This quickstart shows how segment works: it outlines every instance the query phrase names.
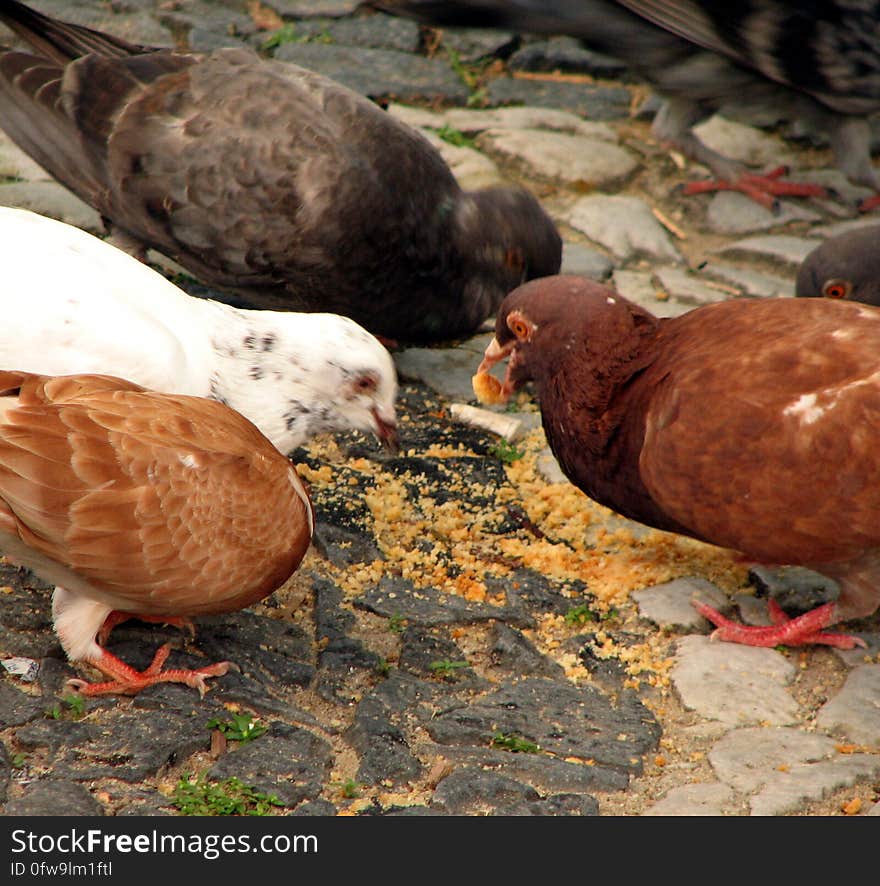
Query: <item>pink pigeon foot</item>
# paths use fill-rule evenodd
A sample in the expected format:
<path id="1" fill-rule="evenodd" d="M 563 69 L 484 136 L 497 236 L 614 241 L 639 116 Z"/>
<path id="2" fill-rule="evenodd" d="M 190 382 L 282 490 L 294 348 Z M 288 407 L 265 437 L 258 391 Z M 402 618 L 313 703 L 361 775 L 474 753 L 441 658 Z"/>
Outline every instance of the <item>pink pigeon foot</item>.
<path id="1" fill-rule="evenodd" d="M 834 623 L 835 604 L 827 603 L 795 618 L 788 617 L 772 598 L 768 603 L 768 609 L 773 626 L 748 626 L 736 623 L 726 618 L 710 606 L 698 601 L 692 602 L 698 612 L 718 627 L 710 636 L 714 639 L 760 647 L 774 647 L 778 645 L 795 646 L 818 644 L 832 646 L 843 650 L 867 645 L 860 638 L 841 633 L 825 632 L 821 630 Z"/>
<path id="2" fill-rule="evenodd" d="M 870 197 L 861 200 L 858 205 L 858 209 L 860 213 L 866 213 L 871 211 L 880 206 L 880 192 Z"/>
<path id="3" fill-rule="evenodd" d="M 162 667 L 171 651 L 170 644 L 164 644 L 157 651 L 151 664 L 143 671 L 137 671 L 107 651 L 102 649 L 99 656 L 84 660 L 113 679 L 100 683 L 90 683 L 81 679 L 72 679 L 67 682 L 70 687 L 84 696 L 92 696 L 113 694 L 132 695 L 151 685 L 171 682 L 182 683 L 197 689 L 203 697 L 207 688 L 205 682 L 205 678 L 224 675 L 229 669 L 229 662 L 221 662 L 198 669 L 171 669 L 162 671 Z"/>
<path id="4" fill-rule="evenodd" d="M 827 190 L 819 185 L 778 180 L 787 172 L 786 167 L 780 166 L 762 175 L 747 173 L 734 180 L 713 179 L 686 183 L 681 192 L 686 195 L 716 191 L 728 190 L 739 191 L 760 205 L 772 212 L 779 211 L 777 196 L 827 196 Z"/>

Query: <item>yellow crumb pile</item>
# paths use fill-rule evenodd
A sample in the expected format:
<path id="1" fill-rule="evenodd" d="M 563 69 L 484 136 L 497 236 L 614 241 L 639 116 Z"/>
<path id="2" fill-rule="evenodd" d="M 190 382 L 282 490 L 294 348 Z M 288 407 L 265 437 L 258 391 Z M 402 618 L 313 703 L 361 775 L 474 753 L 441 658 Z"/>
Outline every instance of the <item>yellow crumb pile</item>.
<path id="1" fill-rule="evenodd" d="M 467 479 L 451 479 L 444 492 L 453 494 L 441 504 L 425 494 L 414 498 L 411 489 L 419 486 L 419 476 L 393 473 L 366 459 L 327 459 L 319 470 L 302 463 L 296 467 L 314 489 L 340 487 L 340 467 L 357 475 L 343 485 L 362 485 L 374 536 L 385 559 L 346 569 L 332 578 L 352 599 L 391 572 L 411 581 L 416 589 L 430 587 L 477 602 L 504 605 L 504 595 L 487 589 L 486 579 L 509 576 L 517 567 L 525 567 L 562 582 L 584 582 L 591 607 L 601 612 L 624 605 L 632 591 L 687 575 L 701 575 L 729 591 L 744 586 L 747 574 L 731 552 L 668 533 L 634 527 L 593 501 L 568 482 L 548 484 L 536 470 L 537 457 L 546 447 L 543 431 L 539 427 L 516 444 L 523 455 L 504 467 L 510 485 L 483 491 L 467 487 Z M 620 658 L 633 676 L 650 672 L 663 676 L 670 665 L 662 642 L 623 649 L 601 635 L 599 654 Z M 573 631 L 560 616 L 547 617 L 532 640 L 550 653 Z M 442 460 L 474 454 L 459 447 L 437 445 L 410 454 Z M 519 529 L 499 535 L 496 527 L 509 518 L 511 507 L 525 513 L 528 521 Z M 574 661 L 561 661 L 568 674 L 584 676 L 584 670 Z M 496 504 L 476 508 L 471 502 L 476 495 Z M 585 602 L 572 590 L 572 607 Z"/>

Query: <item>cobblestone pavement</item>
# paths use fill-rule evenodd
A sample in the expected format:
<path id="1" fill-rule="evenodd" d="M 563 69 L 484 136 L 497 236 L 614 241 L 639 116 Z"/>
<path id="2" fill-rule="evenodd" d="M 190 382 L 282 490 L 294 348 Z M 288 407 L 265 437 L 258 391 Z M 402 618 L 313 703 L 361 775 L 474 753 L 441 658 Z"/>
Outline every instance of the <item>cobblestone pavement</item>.
<path id="1" fill-rule="evenodd" d="M 141 668 L 161 641 L 172 640 L 181 664 L 229 657 L 239 669 L 215 681 L 205 698 L 182 686 L 155 686 L 135 698 L 77 701 L 64 694 L 64 682 L 72 673 L 51 630 L 49 590 L 29 574 L 6 565 L 0 576 L 0 657 L 8 672 L 0 682 L 0 796 L 5 814 L 174 815 L 197 807 L 199 785 L 233 793 L 235 779 L 281 804 L 267 807 L 276 814 L 766 815 L 880 814 L 880 617 L 850 625 L 869 645 L 855 652 L 745 648 L 708 640 L 708 625 L 689 606 L 695 592 L 754 624 L 765 618 L 762 597 L 772 590 L 791 611 L 814 606 L 829 589 L 813 574 L 749 571 L 724 552 L 633 525 L 594 505 L 564 481 L 545 446 L 534 403 L 523 395 L 516 411 L 497 413 L 503 438 L 473 418 L 470 381 L 488 337 L 485 332 L 468 341 L 395 353 L 401 380 L 402 453 L 390 458 L 357 434 L 320 441 L 291 455 L 312 487 L 318 518 L 315 545 L 294 580 L 251 611 L 201 620 L 196 641 L 159 627 L 127 623 L 113 633 L 111 649 Z M 240 41 L 332 76 L 388 104 L 388 110 L 426 132 L 468 188 L 514 179 L 535 189 L 565 237 L 564 270 L 601 278 L 660 315 L 672 315 L 721 298 L 791 295 L 797 263 L 823 236 L 877 219 L 857 216 L 858 192 L 829 167 L 828 150 L 785 121 L 712 121 L 699 129 L 708 144 L 764 169 L 785 162 L 795 177 L 834 188 L 828 199 L 783 200 L 776 215 L 732 192 L 681 197 L 677 186 L 706 174 L 655 143 L 650 134 L 652 97 L 618 65 L 565 38 L 541 39 L 494 31 L 428 30 L 336 0 L 208 3 L 201 0 L 37 0 L 40 9 L 142 42 L 207 49 Z M 102 231 L 94 213 L 53 182 L 5 139 L 0 139 L 0 204 L 25 206 L 96 232 Z"/>

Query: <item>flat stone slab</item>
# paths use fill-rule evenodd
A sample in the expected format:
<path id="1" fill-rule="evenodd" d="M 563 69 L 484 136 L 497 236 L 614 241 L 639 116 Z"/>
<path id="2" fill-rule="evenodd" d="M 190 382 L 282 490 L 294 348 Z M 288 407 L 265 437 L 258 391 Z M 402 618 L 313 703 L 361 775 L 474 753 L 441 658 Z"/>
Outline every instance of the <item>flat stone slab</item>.
<path id="1" fill-rule="evenodd" d="M 821 216 L 807 207 L 789 200 L 779 200 L 779 212 L 774 213 L 753 201 L 742 193 L 726 191 L 714 194 L 709 205 L 706 217 L 708 229 L 719 234 L 735 235 L 767 230 L 796 221 L 814 222 L 820 220 Z"/>
<path id="2" fill-rule="evenodd" d="M 565 241 L 563 245 L 562 260 L 560 274 L 575 274 L 588 277 L 599 282 L 605 281 L 610 277 L 614 266 L 612 260 L 600 251 L 592 247 L 582 244 Z"/>
<path id="3" fill-rule="evenodd" d="M 655 803 L 642 814 L 646 816 L 691 816 L 722 815 L 725 807 L 733 797 L 733 791 L 725 785 L 716 783 L 701 783 L 673 788 L 660 800 Z"/>
<path id="4" fill-rule="evenodd" d="M 853 636 L 859 637 L 866 644 L 864 648 L 860 647 L 849 650 L 835 649 L 835 654 L 846 664 L 851 667 L 872 662 L 880 662 L 880 633 L 848 631 Z"/>
<path id="5" fill-rule="evenodd" d="M 4 728 L 14 726 L 19 726 L 32 720 L 42 715 L 45 708 L 45 702 L 19 689 L 14 685 L 5 681 L 0 683 L 0 727 Z"/>
<path id="6" fill-rule="evenodd" d="M 208 772 L 210 778 L 219 780 L 235 777 L 265 793 L 274 794 L 286 805 L 294 806 L 306 799 L 317 799 L 332 763 L 333 755 L 331 744 L 313 732 L 278 722 L 270 722 L 268 732 L 256 740 L 242 744 L 221 756 Z"/>
<path id="7" fill-rule="evenodd" d="M 276 50 L 275 58 L 294 63 L 334 79 L 362 94 L 373 97 L 388 97 L 401 101 L 422 99 L 455 102 L 466 102 L 469 90 L 445 60 L 426 58 L 399 51 L 356 47 L 333 44 L 303 43 L 286 43 Z"/>
<path id="8" fill-rule="evenodd" d="M 453 815 L 472 815 L 485 814 L 501 808 L 506 815 L 598 815 L 598 802 L 588 795 L 570 794 L 557 794 L 543 797 L 534 788 L 508 776 L 474 767 L 463 767 L 456 770 L 439 783 L 432 799 L 431 806 Z"/>
<path id="9" fill-rule="evenodd" d="M 26 787 L 22 796 L 9 801 L 5 806 L 3 814 L 7 816 L 63 816 L 82 817 L 99 816 L 104 814 L 101 804 L 96 801 L 84 786 L 66 781 L 47 778 L 33 782 Z"/>
<path id="10" fill-rule="evenodd" d="M 786 772 L 776 772 L 768 780 L 763 787 L 750 801 L 751 815 L 781 815 L 797 811 L 805 802 L 819 800 L 842 788 L 850 787 L 863 780 L 877 777 L 880 772 L 880 759 L 875 755 L 862 754 L 849 756 L 830 762 L 822 762 L 794 767 Z"/>
<path id="11" fill-rule="evenodd" d="M 671 675 L 673 683 L 685 705 L 703 717 L 714 719 L 730 725 L 747 725 L 759 723 L 787 725 L 797 721 L 798 704 L 786 688 L 793 678 L 795 670 L 793 665 L 779 653 L 772 650 L 716 641 L 704 637 L 688 636 L 678 640 L 676 659 Z"/>
<path id="12" fill-rule="evenodd" d="M 708 580 L 696 577 L 686 577 L 633 592 L 632 596 L 638 605 L 640 616 L 649 619 L 661 627 L 689 630 L 708 630 L 712 625 L 696 611 L 692 604 L 693 600 L 697 599 L 719 610 L 729 609 L 729 601 L 726 595 Z"/>
<path id="13" fill-rule="evenodd" d="M 494 336 L 489 332 L 472 337 L 454 348 L 409 348 L 394 353 L 395 364 L 401 377 L 419 380 L 429 385 L 440 394 L 454 400 L 469 402 L 476 402 L 471 380 L 481 362 L 485 349 Z"/>
<path id="14" fill-rule="evenodd" d="M 504 686 L 472 703 L 455 705 L 433 717 L 425 727 L 435 742 L 452 747 L 478 745 L 488 748 L 497 733 L 517 736 L 537 744 L 541 752 L 562 760 L 570 757 L 627 773 L 639 773 L 642 767 L 641 754 L 657 745 L 659 730 L 653 717 L 634 695 L 622 692 L 615 702 L 594 686 L 578 687 L 540 678 L 526 678 Z"/>
<path id="15" fill-rule="evenodd" d="M 694 132 L 706 145 L 732 159 L 737 160 L 759 171 L 782 165 L 791 167 L 797 164 L 796 157 L 785 141 L 754 127 L 727 118 L 717 114 L 694 128 Z"/>
<path id="16" fill-rule="evenodd" d="M 182 760 L 199 751 L 206 751 L 210 743 L 210 732 L 206 724 L 215 709 L 206 708 L 198 718 L 174 712 L 154 710 L 146 717 L 142 711 L 114 713 L 112 730 L 103 728 L 99 719 L 93 717 L 78 722 L 64 719 L 48 719 L 36 720 L 18 729 L 18 741 L 28 750 L 47 749 L 53 777 L 87 783 L 100 778 L 112 778 L 131 783 L 139 783 L 148 777 L 155 777 L 159 770 L 176 760 Z"/>
<path id="17" fill-rule="evenodd" d="M 872 227 L 878 224 L 876 216 L 867 216 L 869 217 L 848 220 L 829 224 L 816 225 L 809 230 L 809 236 L 825 239 L 867 227 Z"/>
<path id="18" fill-rule="evenodd" d="M 747 593 L 733 595 L 732 599 L 743 622 L 749 625 L 760 626 L 772 625 L 766 600 Z"/>
<path id="19" fill-rule="evenodd" d="M 55 181 L 38 180 L 36 181 L 0 183 L 0 205 L 21 207 L 75 226 L 97 235 L 104 234 L 104 227 L 99 214 L 71 192 Z"/>
<path id="20" fill-rule="evenodd" d="M 567 185 L 595 189 L 606 189 L 622 182 L 636 171 L 640 163 L 628 150 L 606 140 L 586 136 L 532 129 L 492 129 L 478 136 L 478 145 L 489 154 L 523 169 L 533 176 Z"/>
<path id="21" fill-rule="evenodd" d="M 662 266 L 655 269 L 654 273 L 666 293 L 672 298 L 679 302 L 696 306 L 713 303 L 729 299 L 729 293 L 711 284 L 692 272 L 678 267 L 666 267 Z"/>
<path id="22" fill-rule="evenodd" d="M 629 119 L 631 96 L 628 90 L 620 87 L 591 86 L 587 84 L 564 82 L 550 79 L 542 80 L 507 77 L 498 77 L 490 80 L 487 90 L 488 105 L 500 105 L 515 104 L 559 108 L 575 112 L 588 119 L 600 121 Z"/>
<path id="23" fill-rule="evenodd" d="M 817 717 L 817 725 L 821 728 L 847 737 L 850 741 L 871 746 L 880 745 L 880 664 L 865 664 L 854 668 L 848 676 L 844 687 L 822 707 Z"/>
<path id="24" fill-rule="evenodd" d="M 508 184 L 495 162 L 484 154 L 472 148 L 451 144 L 432 131 L 423 129 L 422 133 L 437 150 L 449 167 L 462 189 L 467 190 L 476 190 L 501 184 Z"/>
<path id="25" fill-rule="evenodd" d="M 792 279 L 780 277 L 752 269 L 716 261 L 708 261 L 702 270 L 705 274 L 729 283 L 741 290 L 741 294 L 756 297 L 769 297 L 794 296 L 794 283 Z"/>
<path id="26" fill-rule="evenodd" d="M 444 593 L 433 588 L 416 589 L 406 581 L 387 576 L 382 578 L 377 586 L 368 588 L 356 601 L 357 606 L 388 618 L 401 618 L 420 625 L 431 626 L 451 624 L 487 622 L 502 618 L 506 623 L 525 627 L 532 627 L 533 621 L 520 606 L 500 606 L 467 600 L 457 595 Z"/>
<path id="27" fill-rule="evenodd" d="M 815 733 L 806 733 L 790 727 L 750 727 L 735 730 L 722 737 L 709 752 L 709 761 L 719 779 L 740 793 L 752 793 L 761 787 L 784 767 L 789 771 L 792 767 L 811 764 L 842 756 L 835 751 L 836 741 L 828 736 Z"/>
<path id="28" fill-rule="evenodd" d="M 570 482 L 562 470 L 557 460 L 549 448 L 539 454 L 536 466 L 538 471 L 544 480 L 549 483 L 568 483 Z"/>
<path id="29" fill-rule="evenodd" d="M 613 128 L 605 123 L 588 120 L 567 111 L 539 106 L 513 106 L 473 110 L 455 107 L 444 110 L 434 110 L 392 102 L 388 106 L 388 112 L 412 126 L 439 129 L 445 126 L 471 137 L 488 130 L 541 130 L 581 135 L 616 144 L 619 140 Z"/>
<path id="30" fill-rule="evenodd" d="M 372 15 L 347 18 L 320 17 L 297 21 L 294 25 L 294 32 L 297 38 L 304 40 L 309 39 L 346 45 L 414 53 L 418 51 L 420 40 L 419 26 L 415 21 L 381 13 Z"/>
<path id="31" fill-rule="evenodd" d="M 674 245 L 668 232 L 653 215 L 649 206 L 639 198 L 619 195 L 607 195 L 597 194 L 584 197 L 575 202 L 565 218 L 568 223 L 597 243 L 605 247 L 618 258 L 627 259 L 642 254 L 657 259 L 681 261 L 683 257 Z"/>
<path id="32" fill-rule="evenodd" d="M 30 181 L 54 181 L 48 173 L 16 145 L 4 132 L 0 131 L 0 178 L 15 178 Z"/>
<path id="33" fill-rule="evenodd" d="M 612 282 L 614 287 L 620 294 L 639 305 L 658 317 L 667 317 L 678 316 L 690 310 L 695 306 L 681 302 L 668 296 L 654 281 L 655 279 L 652 273 L 644 271 L 620 269 L 613 270 Z"/>
<path id="34" fill-rule="evenodd" d="M 799 267 L 804 258 L 817 246 L 814 241 L 806 237 L 798 237 L 787 235 L 767 235 L 746 238 L 726 245 L 717 251 L 724 254 L 731 253 L 764 256 L 778 260 L 795 268 Z"/>

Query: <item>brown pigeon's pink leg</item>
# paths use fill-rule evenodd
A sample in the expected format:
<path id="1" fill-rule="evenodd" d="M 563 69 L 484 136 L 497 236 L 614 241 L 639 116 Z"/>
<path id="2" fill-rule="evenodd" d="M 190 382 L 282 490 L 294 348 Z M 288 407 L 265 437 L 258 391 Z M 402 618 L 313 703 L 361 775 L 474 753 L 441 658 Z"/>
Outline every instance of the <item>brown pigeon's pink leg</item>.
<path id="1" fill-rule="evenodd" d="M 114 609 L 106 618 L 97 635 L 97 639 L 100 645 L 104 645 L 113 629 L 119 624 L 131 619 L 137 619 L 144 622 L 170 625 L 187 631 L 191 637 L 195 637 L 195 626 L 191 618 L 179 616 L 156 616 L 122 612 Z"/>
<path id="2" fill-rule="evenodd" d="M 172 669 L 163 671 L 162 666 L 170 653 L 170 644 L 166 644 L 158 649 L 150 666 L 140 673 L 107 651 L 102 649 L 99 656 L 83 660 L 113 679 L 102 683 L 92 683 L 79 679 L 70 679 L 67 684 L 83 695 L 90 696 L 112 694 L 133 695 L 145 688 L 158 683 L 173 682 L 183 683 L 197 689 L 203 696 L 206 690 L 205 678 L 223 675 L 228 671 L 229 662 L 220 662 L 200 669 Z"/>
<path id="3" fill-rule="evenodd" d="M 865 213 L 871 211 L 880 206 L 880 193 L 864 199 L 860 201 L 858 206 L 859 212 Z"/>
<path id="4" fill-rule="evenodd" d="M 828 193 L 824 187 L 813 184 L 779 181 L 779 178 L 788 172 L 783 165 L 762 175 L 754 174 L 745 174 L 733 181 L 715 179 L 686 183 L 681 192 L 687 195 L 713 191 L 730 190 L 738 191 L 773 212 L 777 207 L 776 196 L 824 196 Z"/>
<path id="5" fill-rule="evenodd" d="M 835 604 L 828 603 L 793 619 L 788 617 L 772 599 L 768 606 L 774 624 L 770 626 L 747 626 L 730 621 L 710 606 L 697 601 L 692 602 L 698 612 L 718 627 L 711 635 L 712 638 L 751 646 L 772 647 L 779 645 L 794 646 L 813 644 L 830 645 L 844 650 L 867 645 L 859 638 L 840 633 L 824 632 L 820 630 L 834 623 Z"/>

